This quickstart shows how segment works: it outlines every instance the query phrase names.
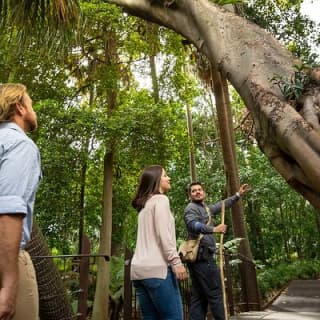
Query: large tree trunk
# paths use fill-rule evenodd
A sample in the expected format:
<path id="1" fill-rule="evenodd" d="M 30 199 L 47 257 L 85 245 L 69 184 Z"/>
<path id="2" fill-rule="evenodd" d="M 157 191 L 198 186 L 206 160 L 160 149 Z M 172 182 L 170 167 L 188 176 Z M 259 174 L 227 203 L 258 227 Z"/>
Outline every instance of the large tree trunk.
<path id="1" fill-rule="evenodd" d="M 293 56 L 277 41 L 263 29 L 241 17 L 217 5 L 206 0 L 165 0 L 161 1 L 141 0 L 108 0 L 108 2 L 117 4 L 125 8 L 129 13 L 165 26 L 184 36 L 208 57 L 213 66 L 218 66 L 219 70 L 230 82 L 241 96 L 254 119 L 256 138 L 262 151 L 266 154 L 277 171 L 285 178 L 287 182 L 307 199 L 316 209 L 320 211 L 320 183 L 320 168 L 318 164 L 320 160 L 320 137 L 316 123 L 309 124 L 296 109 L 286 102 L 277 85 L 273 84 L 271 79 L 276 75 L 288 78 L 294 73 L 293 65 L 295 64 Z M 315 90 L 307 100 L 305 105 L 319 103 L 319 91 Z"/>
<path id="2" fill-rule="evenodd" d="M 39 295 L 39 315 L 41 320 L 73 320 L 73 315 L 70 302 L 67 297 L 66 291 L 61 279 L 60 275 L 55 264 L 51 258 L 41 258 L 41 256 L 49 256 L 50 254 L 49 250 L 39 227 L 34 222 L 31 239 L 25 248 L 29 253 L 33 261 L 36 273 Z"/>

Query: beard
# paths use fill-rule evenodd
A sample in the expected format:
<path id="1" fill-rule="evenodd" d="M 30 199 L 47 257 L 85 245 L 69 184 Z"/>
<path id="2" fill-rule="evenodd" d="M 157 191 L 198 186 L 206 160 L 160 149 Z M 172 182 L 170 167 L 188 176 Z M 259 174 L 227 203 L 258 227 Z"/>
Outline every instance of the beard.
<path id="1" fill-rule="evenodd" d="M 37 130 L 38 126 L 38 125 L 37 121 L 33 121 L 35 122 L 29 123 L 29 129 L 30 127 L 29 132 L 33 132 Z"/>
<path id="2" fill-rule="evenodd" d="M 203 199 L 192 199 L 192 202 L 196 203 L 199 204 L 197 203 L 202 203 L 203 201 Z"/>
<path id="3" fill-rule="evenodd" d="M 31 132 L 37 131 L 36 130 L 38 127 L 37 117 L 35 116 L 33 117 L 29 117 L 25 119 L 25 122 L 28 130 L 26 131 Z"/>

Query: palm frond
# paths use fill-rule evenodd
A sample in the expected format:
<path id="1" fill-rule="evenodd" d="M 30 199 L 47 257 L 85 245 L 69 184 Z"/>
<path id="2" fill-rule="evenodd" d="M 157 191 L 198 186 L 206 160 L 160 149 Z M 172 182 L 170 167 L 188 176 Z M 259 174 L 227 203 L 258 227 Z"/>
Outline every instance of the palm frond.
<path id="1" fill-rule="evenodd" d="M 49 45 L 51 44 L 47 42 L 50 40 L 52 45 L 66 41 L 74 35 L 74 31 L 77 27 L 81 16 L 80 11 L 80 6 L 78 0 L 0 0 L 0 26 L 2 30 L 14 29 L 21 47 L 37 39 L 38 44 Z"/>

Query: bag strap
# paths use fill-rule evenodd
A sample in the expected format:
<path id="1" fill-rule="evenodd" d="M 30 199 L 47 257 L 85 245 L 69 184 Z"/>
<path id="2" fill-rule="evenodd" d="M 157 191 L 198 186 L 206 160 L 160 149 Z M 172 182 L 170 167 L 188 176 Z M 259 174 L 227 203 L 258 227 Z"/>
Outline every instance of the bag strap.
<path id="1" fill-rule="evenodd" d="M 205 207 L 205 209 L 208 214 L 209 218 L 207 223 L 206 224 L 206 225 L 210 225 L 212 219 L 211 217 L 211 213 L 209 208 L 206 204 Z M 200 241 L 204 235 L 205 234 L 200 233 L 198 239 Z"/>
<path id="2" fill-rule="evenodd" d="M 212 217 L 211 219 L 211 213 L 209 208 L 206 204 L 205 206 L 206 211 L 208 214 L 209 218 L 207 224 L 208 225 L 210 225 Z"/>

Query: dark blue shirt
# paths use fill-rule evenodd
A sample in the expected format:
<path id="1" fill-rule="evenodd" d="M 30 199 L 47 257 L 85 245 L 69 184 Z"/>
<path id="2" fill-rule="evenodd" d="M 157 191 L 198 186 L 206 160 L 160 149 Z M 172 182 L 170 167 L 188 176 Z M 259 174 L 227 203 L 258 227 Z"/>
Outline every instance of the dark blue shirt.
<path id="1" fill-rule="evenodd" d="M 197 239 L 200 233 L 204 234 L 201 240 L 200 245 L 207 246 L 213 253 L 215 249 L 215 239 L 213 233 L 213 228 L 214 224 L 213 222 L 215 214 L 220 214 L 222 207 L 222 201 L 219 202 L 214 204 L 207 205 L 203 203 L 190 202 L 185 209 L 184 215 L 184 219 L 186 226 L 188 235 L 188 239 Z M 224 200 L 225 202 L 225 208 L 229 208 L 241 197 L 237 194 L 236 194 Z M 212 218 L 211 223 L 207 225 L 209 218 L 209 212 Z"/>

